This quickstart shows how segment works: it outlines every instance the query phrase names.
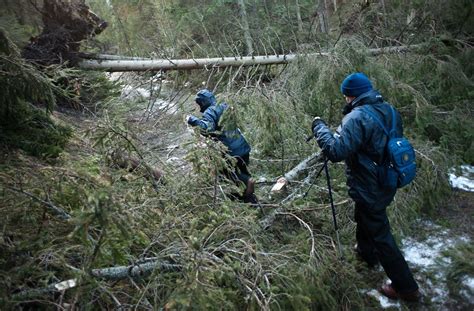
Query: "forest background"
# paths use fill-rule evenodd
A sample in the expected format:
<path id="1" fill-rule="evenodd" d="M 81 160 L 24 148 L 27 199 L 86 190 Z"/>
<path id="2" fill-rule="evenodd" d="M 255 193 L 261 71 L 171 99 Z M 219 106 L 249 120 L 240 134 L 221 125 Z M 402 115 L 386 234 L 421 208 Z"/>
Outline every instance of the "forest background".
<path id="1" fill-rule="evenodd" d="M 343 165 L 330 165 L 345 260 L 339 260 L 325 180 L 313 178 L 321 163 L 314 161 L 280 194 L 269 193 L 273 182 L 318 150 L 314 143 L 305 143 L 312 117 L 319 115 L 335 128 L 339 124 L 344 103 L 338 87 L 348 72 L 364 71 L 387 100 L 401 112 L 406 134 L 417 148 L 418 176 L 411 185 L 400 190 L 389 210 L 391 224 L 399 242 L 406 235 L 421 236 L 420 219 L 430 219 L 443 226 L 471 236 L 472 196 L 451 192 L 447 177 L 449 168 L 459 164 L 474 164 L 473 1 L 395 0 L 330 0 L 201 1 L 131 0 L 85 1 L 109 26 L 100 34 L 81 43 L 81 52 L 170 59 L 234 56 L 301 54 L 297 61 L 284 65 L 225 68 L 209 68 L 205 70 L 129 73 L 111 76 L 103 72 L 81 70 L 75 59 L 37 66 L 21 58 L 21 52 L 44 27 L 43 1 L 3 1 L 0 10 L 0 163 L 1 199 L 0 304 L 8 308 L 18 307 L 180 309 L 309 309 L 324 310 L 377 308 L 378 302 L 365 292 L 380 285 L 384 272 L 372 272 L 356 261 L 352 252 L 355 226 L 352 215 L 353 204 L 347 198 Z M 257 208 L 228 199 L 234 186 L 216 173 L 227 164 L 220 158 L 221 146 L 186 128 L 183 116 L 196 112 L 191 97 L 203 86 L 215 91 L 219 101 L 227 101 L 234 109 L 227 122 L 239 125 L 253 147 L 251 170 L 258 183 L 256 192 L 262 204 Z M 448 249 L 452 263 L 448 269 L 447 299 L 438 302 L 432 276 L 419 274 L 418 279 L 426 294 L 420 309 L 471 308 L 474 302 L 463 295 L 462 278 L 474 275 L 473 247 L 467 242 Z M 410 52 L 371 55 L 368 50 L 388 46 L 410 46 Z M 308 53 L 329 52 L 329 56 L 309 57 Z M 59 1 L 60 5 L 74 5 L 72 1 Z M 303 197 L 310 184 L 315 186 Z"/>

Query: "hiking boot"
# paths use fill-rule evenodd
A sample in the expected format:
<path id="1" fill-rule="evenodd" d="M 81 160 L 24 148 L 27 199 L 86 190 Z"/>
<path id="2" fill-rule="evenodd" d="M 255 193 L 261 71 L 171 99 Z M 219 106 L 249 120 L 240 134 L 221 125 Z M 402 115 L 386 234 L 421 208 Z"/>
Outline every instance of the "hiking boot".
<path id="1" fill-rule="evenodd" d="M 398 300 L 396 299 L 401 299 L 407 301 L 414 302 L 419 301 L 421 295 L 418 289 L 417 290 L 405 293 L 400 293 L 395 290 L 392 286 L 391 284 L 384 284 L 379 290 L 380 293 L 385 296 L 391 299 Z"/>
<path id="2" fill-rule="evenodd" d="M 245 195 L 243 199 L 243 202 L 246 203 L 250 203 L 252 205 L 258 205 L 258 200 L 256 196 L 254 195 L 256 194 L 253 194 L 249 195 Z"/>

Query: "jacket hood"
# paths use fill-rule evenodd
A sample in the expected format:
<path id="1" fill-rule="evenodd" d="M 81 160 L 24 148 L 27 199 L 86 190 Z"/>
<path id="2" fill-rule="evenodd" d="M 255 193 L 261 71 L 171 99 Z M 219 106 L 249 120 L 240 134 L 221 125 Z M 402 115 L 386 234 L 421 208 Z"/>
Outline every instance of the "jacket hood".
<path id="1" fill-rule="evenodd" d="M 206 89 L 203 89 L 197 93 L 195 100 L 196 102 L 200 107 L 200 111 L 203 112 L 212 105 L 216 105 L 216 100 L 214 94 L 210 91 Z"/>

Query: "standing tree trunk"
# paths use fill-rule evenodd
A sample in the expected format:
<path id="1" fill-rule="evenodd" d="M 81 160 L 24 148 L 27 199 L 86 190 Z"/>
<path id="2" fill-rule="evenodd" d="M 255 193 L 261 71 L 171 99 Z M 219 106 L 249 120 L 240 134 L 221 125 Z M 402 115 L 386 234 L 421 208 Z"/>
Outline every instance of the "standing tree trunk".
<path id="1" fill-rule="evenodd" d="M 383 18 L 384 26 L 387 27 L 387 14 L 386 9 L 385 0 L 381 0 L 381 2 L 383 13 Z"/>
<path id="2" fill-rule="evenodd" d="M 242 27 L 243 28 L 247 52 L 246 50 L 247 55 L 252 55 L 254 52 L 253 46 L 253 42 L 252 38 L 250 34 L 250 28 L 249 26 L 247 14 L 244 0 L 238 0 L 239 8 L 241 17 Z"/>
<path id="3" fill-rule="evenodd" d="M 298 26 L 298 31 L 301 32 L 303 31 L 303 24 L 301 16 L 301 12 L 299 2 L 299 0 L 296 0 L 296 15 Z"/>
<path id="4" fill-rule="evenodd" d="M 317 12 L 319 20 L 320 28 L 321 32 L 323 33 L 327 33 L 329 32 L 328 21 L 328 15 L 326 3 L 326 0 L 319 0 L 318 3 Z"/>

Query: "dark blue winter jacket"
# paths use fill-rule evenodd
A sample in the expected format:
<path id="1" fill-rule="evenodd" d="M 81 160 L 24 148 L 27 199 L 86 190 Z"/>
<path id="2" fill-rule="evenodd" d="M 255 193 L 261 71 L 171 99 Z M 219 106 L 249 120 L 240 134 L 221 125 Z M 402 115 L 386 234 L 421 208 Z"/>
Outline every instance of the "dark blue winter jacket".
<path id="1" fill-rule="evenodd" d="M 239 129 L 222 131 L 219 125 L 219 121 L 223 113 L 228 107 L 228 105 L 224 103 L 217 104 L 212 92 L 207 91 L 200 99 L 205 102 L 200 104 L 201 107 L 206 107 L 201 118 L 200 119 L 192 115 L 188 120 L 188 124 L 194 126 L 198 126 L 207 133 L 213 135 L 227 147 L 231 156 L 243 156 L 249 153 L 251 149 L 245 138 Z"/>
<path id="2" fill-rule="evenodd" d="M 355 201 L 359 201 L 375 208 L 384 208 L 391 202 L 397 189 L 385 189 L 380 182 L 381 167 L 385 165 L 386 147 L 388 138 L 379 124 L 367 113 L 363 111 L 362 106 L 368 106 L 364 109 L 371 109 L 388 128 L 392 128 L 392 118 L 390 106 L 377 91 L 371 90 L 353 100 L 337 131 L 333 134 L 325 124 L 319 123 L 313 130 L 319 145 L 327 157 L 333 162 L 346 161 L 347 184 L 349 188 L 349 194 Z M 396 128 L 397 136 L 401 137 L 403 133 L 402 121 L 400 115 L 396 111 Z"/>

